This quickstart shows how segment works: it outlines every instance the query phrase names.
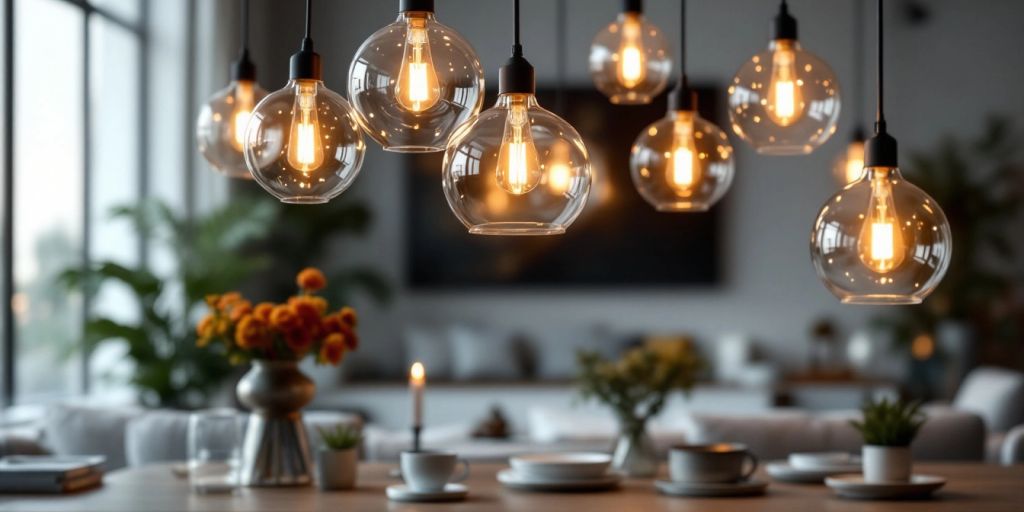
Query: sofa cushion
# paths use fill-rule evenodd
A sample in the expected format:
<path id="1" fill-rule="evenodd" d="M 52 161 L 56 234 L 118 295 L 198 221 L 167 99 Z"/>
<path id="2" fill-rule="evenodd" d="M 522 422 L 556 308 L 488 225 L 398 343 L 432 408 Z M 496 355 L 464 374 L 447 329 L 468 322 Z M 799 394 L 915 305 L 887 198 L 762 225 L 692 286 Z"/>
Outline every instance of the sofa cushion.
<path id="1" fill-rule="evenodd" d="M 955 408 L 976 413 L 983 418 L 987 429 L 994 432 L 1005 432 L 1020 423 L 1024 423 L 1024 373 L 999 368 L 981 367 L 970 372 L 959 389 L 953 403 Z"/>
<path id="2" fill-rule="evenodd" d="M 450 328 L 450 352 L 452 356 L 452 380 L 495 380 L 514 381 L 524 377 L 521 351 L 511 333 L 491 328 L 460 326 Z"/>
<path id="3" fill-rule="evenodd" d="M 106 457 L 105 468 L 110 471 L 126 466 L 125 440 L 126 427 L 130 420 L 141 415 L 143 411 L 137 408 L 92 407 L 67 404 L 59 404 L 49 408 L 44 419 L 45 442 L 56 455 L 102 455 Z"/>

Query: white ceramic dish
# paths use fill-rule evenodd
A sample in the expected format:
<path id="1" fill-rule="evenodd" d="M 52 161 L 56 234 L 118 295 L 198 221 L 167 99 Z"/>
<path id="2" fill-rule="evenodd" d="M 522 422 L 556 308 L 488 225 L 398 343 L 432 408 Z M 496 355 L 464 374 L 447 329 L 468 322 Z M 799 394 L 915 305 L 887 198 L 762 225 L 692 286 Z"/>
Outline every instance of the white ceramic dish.
<path id="1" fill-rule="evenodd" d="M 797 483 L 823 483 L 826 477 L 848 474 L 860 474 L 863 467 L 859 464 L 851 464 L 833 467 L 825 467 L 817 469 L 799 469 L 792 466 L 786 461 L 768 462 L 765 467 L 767 472 L 773 479 L 786 482 Z"/>
<path id="2" fill-rule="evenodd" d="M 404 484 L 391 485 L 386 488 L 386 494 L 389 500 L 401 502 L 440 502 L 459 501 L 465 499 L 468 493 L 468 489 L 465 485 L 454 483 L 445 484 L 444 490 L 433 492 L 417 492 L 410 489 Z"/>
<path id="3" fill-rule="evenodd" d="M 547 479 L 537 479 L 520 474 L 514 468 L 500 470 L 497 475 L 498 481 L 505 486 L 513 489 L 540 492 L 570 492 L 601 491 L 616 488 L 623 478 L 619 475 L 612 473 L 602 475 L 596 478 L 586 479 L 555 480 Z"/>
<path id="4" fill-rule="evenodd" d="M 845 476 L 828 477 L 825 481 L 826 485 L 834 490 L 839 496 L 860 499 L 910 499 L 927 497 L 947 483 L 944 477 L 925 475 L 912 475 L 909 482 L 868 483 L 864 481 L 863 475 L 843 475 Z"/>
<path id="5" fill-rule="evenodd" d="M 768 485 L 768 481 L 758 480 L 753 480 L 731 483 L 712 483 L 678 482 L 667 480 L 656 480 L 655 486 L 659 492 L 672 496 L 695 497 L 729 497 L 759 495 L 764 493 Z"/>
<path id="6" fill-rule="evenodd" d="M 796 469 L 807 470 L 815 469 L 832 468 L 851 464 L 853 458 L 851 454 L 844 452 L 805 452 L 803 453 L 793 453 L 789 455 L 788 460 L 790 466 Z"/>
<path id="7" fill-rule="evenodd" d="M 603 453 L 587 452 L 578 452 L 574 453 L 553 453 L 524 455 L 510 457 L 510 465 L 518 474 L 531 480 L 578 480 L 599 478 L 605 476 L 611 463 L 611 456 Z"/>

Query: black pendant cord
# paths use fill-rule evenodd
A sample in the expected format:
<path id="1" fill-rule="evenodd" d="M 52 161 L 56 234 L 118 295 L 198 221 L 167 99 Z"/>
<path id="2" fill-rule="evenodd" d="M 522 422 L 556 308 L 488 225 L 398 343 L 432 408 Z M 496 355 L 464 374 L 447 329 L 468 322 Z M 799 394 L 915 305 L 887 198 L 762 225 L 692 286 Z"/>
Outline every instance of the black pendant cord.
<path id="1" fill-rule="evenodd" d="M 884 111 L 884 47 L 883 0 L 877 0 L 877 53 L 876 98 L 877 103 L 874 135 L 865 143 L 865 167 L 881 167 L 896 168 L 898 163 L 898 149 L 896 140 L 887 133 Z"/>
<path id="2" fill-rule="evenodd" d="M 557 52 L 556 57 L 557 83 L 555 105 L 555 111 L 560 117 L 565 117 L 565 90 L 566 86 L 567 50 L 567 34 L 568 30 L 567 7 L 567 0 L 557 0 L 556 7 L 556 18 Z"/>
<path id="3" fill-rule="evenodd" d="M 786 0 L 782 0 L 779 7 L 779 11 L 772 23 L 772 40 L 797 40 L 797 23 L 795 18 L 790 15 Z"/>
<path id="4" fill-rule="evenodd" d="M 251 81 L 255 81 L 256 77 L 256 73 L 255 66 L 250 58 L 248 46 L 249 40 L 249 0 L 240 0 L 240 21 L 241 25 L 240 30 L 240 50 L 238 58 L 231 65 L 231 79 L 237 81 L 242 80 Z"/>
<path id="5" fill-rule="evenodd" d="M 520 0 L 513 0 L 513 24 L 514 40 L 511 57 L 499 70 L 499 95 L 512 93 L 521 94 L 535 94 L 536 90 L 535 81 L 535 72 L 533 66 L 524 58 L 520 30 Z"/>
<path id="6" fill-rule="evenodd" d="M 854 2 L 855 9 L 854 16 L 854 29 L 855 33 L 853 57 L 854 67 L 854 82 L 852 90 L 854 113 L 854 122 L 853 141 L 863 142 L 865 136 L 864 129 L 864 70 L 867 66 L 864 57 L 864 13 L 860 2 Z"/>
<path id="7" fill-rule="evenodd" d="M 680 11 L 680 43 L 679 66 L 679 76 L 677 85 L 668 95 L 668 109 L 671 111 L 692 111 L 696 110 L 697 102 L 696 92 L 689 87 L 686 71 L 686 39 L 687 35 L 686 12 L 686 0 L 681 0 Z"/>
<path id="8" fill-rule="evenodd" d="M 292 55 L 290 61 L 290 79 L 295 80 L 315 80 L 319 81 L 322 77 L 320 56 L 313 49 L 313 42 L 311 36 L 312 6 L 312 0 L 306 0 L 305 5 L 305 30 L 300 51 Z"/>

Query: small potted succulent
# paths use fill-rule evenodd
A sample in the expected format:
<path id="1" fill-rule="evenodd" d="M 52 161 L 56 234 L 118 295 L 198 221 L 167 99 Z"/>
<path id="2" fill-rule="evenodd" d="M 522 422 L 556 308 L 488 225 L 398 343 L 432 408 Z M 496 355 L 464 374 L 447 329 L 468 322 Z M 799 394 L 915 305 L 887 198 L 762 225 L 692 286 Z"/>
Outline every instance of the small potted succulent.
<path id="1" fill-rule="evenodd" d="M 908 482 L 911 475 L 911 458 L 910 445 L 926 420 L 918 402 L 908 402 L 883 400 L 865 405 L 862 409 L 863 421 L 850 421 L 851 425 L 861 433 L 864 443 L 862 451 L 864 480 L 869 483 L 894 482 Z"/>
<path id="2" fill-rule="evenodd" d="M 338 425 L 330 429 L 318 428 L 323 444 L 317 453 L 317 462 L 318 482 L 321 490 L 345 490 L 354 488 L 356 482 L 358 458 L 358 450 L 362 437 L 358 429 L 347 425 Z"/>

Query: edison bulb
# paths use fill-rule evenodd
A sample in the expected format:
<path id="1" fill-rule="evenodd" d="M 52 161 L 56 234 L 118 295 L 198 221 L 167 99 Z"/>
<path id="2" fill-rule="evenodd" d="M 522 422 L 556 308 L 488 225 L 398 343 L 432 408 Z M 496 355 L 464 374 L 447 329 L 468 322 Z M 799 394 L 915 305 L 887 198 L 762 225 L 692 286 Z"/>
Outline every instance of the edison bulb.
<path id="1" fill-rule="evenodd" d="M 495 105 L 472 118 L 454 133 L 445 153 L 442 175 L 444 194 L 453 212 L 473 234 L 496 235 L 542 235 L 561 234 L 579 215 L 585 207 L 591 184 L 591 172 L 589 155 L 581 137 L 571 125 L 556 115 L 540 107 L 534 95 L 523 93 L 500 94 Z"/>
<path id="2" fill-rule="evenodd" d="M 431 11 L 407 11 L 399 14 L 397 20 L 374 33 L 357 50 L 349 69 L 348 93 L 361 125 L 368 135 L 388 151 L 403 152 L 423 152 L 442 151 L 455 128 L 480 111 L 483 99 L 484 74 L 476 52 L 464 38 L 452 29 L 438 22 Z"/>
<path id="3" fill-rule="evenodd" d="M 255 107 L 245 137 L 245 159 L 253 177 L 265 189 L 283 202 L 305 204 L 323 203 L 338 195 L 350 186 L 358 174 L 362 163 L 365 147 L 355 114 L 345 99 L 325 87 L 322 81 L 307 79 L 290 80 L 284 88 L 269 95 Z"/>
<path id="4" fill-rule="evenodd" d="M 268 94 L 252 80 L 237 80 L 230 83 L 228 87 L 214 94 L 202 108 L 197 119 L 196 129 L 198 146 L 201 153 L 214 170 L 234 178 L 251 179 L 251 175 L 245 164 L 243 152 L 245 131 L 254 106 Z"/>
<path id="5" fill-rule="evenodd" d="M 816 271 L 828 289 L 845 303 L 858 304 L 915 304 L 921 302 L 940 282 L 948 267 L 951 258 L 952 244 L 949 225 L 939 205 L 923 191 L 904 179 L 896 167 L 869 167 L 860 179 L 847 185 L 823 206 L 814 225 L 811 238 L 811 255 Z"/>
<path id="6" fill-rule="evenodd" d="M 802 49 L 801 45 L 795 39 L 778 39 L 772 41 L 766 51 L 753 56 L 743 64 L 728 87 L 730 120 L 733 131 L 762 154 L 777 155 L 808 154 L 829 139 L 836 131 L 841 106 L 839 85 L 832 70 L 824 61 Z"/>
<path id="7" fill-rule="evenodd" d="M 733 150 L 725 133 L 714 124 L 702 118 L 694 110 L 669 111 L 666 117 L 645 128 L 633 144 L 630 157 L 630 166 L 633 183 L 642 197 L 659 211 L 670 212 L 706 211 L 724 196 L 732 181 L 734 173 Z"/>
<path id="8" fill-rule="evenodd" d="M 615 104 L 647 104 L 666 87 L 671 69 L 671 57 L 669 47 L 660 29 L 648 22 L 640 12 L 628 11 L 620 14 L 616 21 L 609 24 L 596 35 L 591 46 L 589 61 L 591 74 L 595 86 Z"/>
<path id="9" fill-rule="evenodd" d="M 850 142 L 839 155 L 833 163 L 833 173 L 836 180 L 843 185 L 856 181 L 861 178 L 864 168 L 864 142 L 858 139 Z"/>

